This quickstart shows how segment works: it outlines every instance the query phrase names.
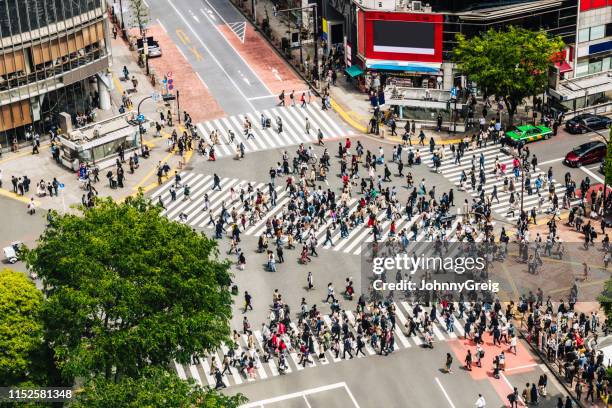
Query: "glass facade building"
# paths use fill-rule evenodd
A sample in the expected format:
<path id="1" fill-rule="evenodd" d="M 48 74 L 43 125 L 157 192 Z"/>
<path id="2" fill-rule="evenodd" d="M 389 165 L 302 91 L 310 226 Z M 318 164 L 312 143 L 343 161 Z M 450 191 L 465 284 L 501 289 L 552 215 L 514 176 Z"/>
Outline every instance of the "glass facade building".
<path id="1" fill-rule="evenodd" d="M 110 48 L 107 12 L 104 0 L 0 0 L 0 145 L 5 148 L 15 140 L 20 143 L 27 141 L 25 136 L 35 132 L 43 134 L 58 125 L 58 113 L 68 112 L 76 123 L 76 114 L 86 114 L 98 106 L 107 109 L 110 105 L 108 72 Z"/>

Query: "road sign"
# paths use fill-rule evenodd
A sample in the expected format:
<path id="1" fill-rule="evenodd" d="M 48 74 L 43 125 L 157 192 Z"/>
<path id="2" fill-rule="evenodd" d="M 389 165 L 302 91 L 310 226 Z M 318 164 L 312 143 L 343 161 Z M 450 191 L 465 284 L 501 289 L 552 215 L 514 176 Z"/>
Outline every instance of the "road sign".
<path id="1" fill-rule="evenodd" d="M 172 78 L 168 78 L 167 87 L 168 85 L 168 90 L 172 90 L 174 87 L 173 83 L 173 79 Z"/>
<path id="2" fill-rule="evenodd" d="M 172 79 L 172 71 L 168 71 L 166 75 L 166 77 L 170 79 L 171 77 Z"/>
<path id="3" fill-rule="evenodd" d="M 59 183 L 58 186 L 58 188 L 62 189 L 66 186 L 62 183 Z"/>
<path id="4" fill-rule="evenodd" d="M 143 114 L 139 114 L 137 117 L 137 121 L 141 123 L 145 121 L 145 116 Z"/>
<path id="5" fill-rule="evenodd" d="M 162 97 L 162 96 L 161 92 L 156 92 L 158 91 L 154 92 L 153 92 L 151 97 L 154 102 L 158 102 L 161 101 Z"/>

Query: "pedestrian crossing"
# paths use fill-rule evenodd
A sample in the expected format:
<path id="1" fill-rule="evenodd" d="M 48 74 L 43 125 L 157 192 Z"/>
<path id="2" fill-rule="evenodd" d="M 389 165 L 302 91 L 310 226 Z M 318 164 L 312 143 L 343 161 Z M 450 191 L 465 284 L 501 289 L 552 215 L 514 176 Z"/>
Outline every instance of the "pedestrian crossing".
<path id="1" fill-rule="evenodd" d="M 496 144 L 472 150 L 466 150 L 461 162 L 456 164 L 449 146 L 444 146 L 444 159 L 438 171 L 456 186 L 460 186 L 461 175 L 464 170 L 468 178 L 462 186 L 473 197 L 478 197 L 480 193 L 476 190 L 479 183 L 480 156 L 481 152 L 485 159 L 484 167 L 485 181 L 483 188 L 486 196 L 490 196 L 496 185 L 498 200 L 493 199 L 491 208 L 498 216 L 514 223 L 520 216 L 520 208 L 521 178 L 515 179 L 512 170 L 513 157 L 502 151 L 500 144 Z M 531 196 L 525 189 L 523 197 L 523 209 L 528 211 L 535 207 L 539 213 L 547 211 L 552 207 L 548 197 L 548 184 L 540 189 L 541 198 L 537 194 L 534 186 Z M 504 176 L 495 177 L 495 164 L 496 158 L 501 165 L 506 164 L 505 176 L 515 181 L 515 197 L 518 204 L 513 214 L 509 211 L 511 207 L 509 200 L 511 192 L 504 190 Z M 432 159 L 433 155 L 428 148 L 421 146 L 421 157 L 423 162 L 433 169 L 434 167 Z M 555 193 L 559 200 L 559 206 L 562 206 L 564 193 L 566 188 L 553 178 L 552 182 L 555 187 Z M 532 170 L 530 175 L 532 186 L 536 178 L 540 175 L 544 181 L 547 177 L 547 170 L 543 170 L 536 166 L 535 170 Z M 476 176 L 476 189 L 472 189 L 469 177 L 473 159 Z"/>
<path id="2" fill-rule="evenodd" d="M 231 116 L 199 123 L 196 126 L 200 135 L 209 144 L 213 144 L 210 135 L 214 130 L 218 130 L 219 142 L 215 147 L 217 158 L 235 156 L 237 148 L 242 141 L 245 148 L 245 154 L 252 152 L 280 148 L 307 143 L 316 142 L 319 128 L 322 132 L 324 140 L 345 137 L 352 133 L 341 123 L 336 121 L 326 112 L 319 109 L 311 104 L 306 104 L 305 107 L 297 106 L 278 107 L 252 113 Z M 246 136 L 244 125 L 247 118 L 252 124 L 251 131 L 252 137 Z M 270 120 L 270 127 L 262 127 L 262 113 L 265 118 Z M 282 132 L 278 132 L 277 119 L 280 118 L 282 125 Z M 235 139 L 231 142 L 229 131 L 233 132 Z M 307 118 L 309 123 L 309 130 L 306 129 Z"/>
<path id="3" fill-rule="evenodd" d="M 269 206 L 260 219 L 251 219 L 250 213 L 247 213 L 239 198 L 240 189 L 247 191 L 250 184 L 254 192 L 259 191 L 265 194 L 269 194 L 269 185 L 265 182 L 251 182 L 235 178 L 221 178 L 221 188 L 212 190 L 214 176 L 191 172 L 180 172 L 182 186 L 188 185 L 190 189 L 189 198 L 185 197 L 183 187 L 176 188 L 176 200 L 171 199 L 170 189 L 174 183 L 168 182 L 152 195 L 153 202 L 158 202 L 160 196 L 165 208 L 161 214 L 172 220 L 182 222 L 194 228 L 204 228 L 213 229 L 224 207 L 228 213 L 235 211 L 239 220 L 242 215 L 249 221 L 240 233 L 257 237 L 267 231 L 267 221 L 275 217 L 280 217 L 292 198 L 284 186 L 274 186 L 275 199 L 268 202 Z M 456 217 L 449 228 L 436 229 L 435 234 L 429 229 L 421 225 L 422 221 L 418 216 L 414 215 L 409 219 L 403 210 L 400 218 L 389 219 L 384 208 L 379 210 L 376 217 L 379 222 L 380 234 L 378 242 L 386 242 L 398 236 L 390 234 L 393 220 L 395 223 L 396 235 L 403 229 L 409 233 L 414 223 L 419 226 L 417 235 L 408 237 L 413 241 L 423 242 L 434 241 L 436 234 L 443 234 L 451 241 L 459 240 L 455 233 L 462 217 Z M 326 242 L 326 232 L 333 222 L 330 216 L 315 232 L 319 247 L 347 254 L 360 255 L 364 246 L 374 241 L 372 230 L 366 223 L 361 223 L 348 230 L 348 236 L 342 237 L 340 226 L 331 231 L 331 243 Z M 354 196 L 348 201 L 349 215 L 359 210 L 359 200 Z M 480 234 L 475 241 L 484 239 L 484 234 Z M 460 209 L 456 212 L 460 216 Z"/>
<path id="4" fill-rule="evenodd" d="M 187 364 L 173 363 L 178 376 L 184 380 L 193 379 L 198 385 L 216 387 L 216 381 L 213 368 L 223 372 L 222 379 L 227 388 L 292 373 L 319 366 L 340 363 L 348 359 L 348 352 L 344 354 L 343 341 L 340 341 L 338 356 L 330 346 L 322 352 L 316 336 L 312 336 L 314 353 L 309 354 L 308 361 L 303 361 L 297 344 L 292 345 L 291 336 L 287 334 L 280 336 L 287 346 L 286 355 L 286 368 L 279 367 L 279 358 L 272 356 L 264 362 L 265 350 L 264 338 L 261 330 L 252 330 L 253 338 L 250 345 L 248 334 L 240 334 L 233 347 L 235 355 L 239 357 L 244 353 L 255 360 L 253 375 L 248 374 L 246 370 L 241 368 L 239 363 L 229 365 L 228 369 L 224 370 L 223 361 L 232 346 L 228 344 L 222 344 L 218 350 L 206 356 L 201 356 Z M 394 351 L 423 347 L 427 342 L 423 328 L 419 326 L 415 331 L 415 335 L 409 335 L 407 326 L 410 318 L 418 320 L 414 314 L 415 304 L 405 300 L 395 302 Z M 465 336 L 465 320 L 458 318 L 458 304 L 456 301 L 453 323 L 446 322 L 438 307 L 436 320 L 430 324 L 434 343 L 451 341 Z M 349 331 L 357 339 L 357 314 L 349 310 L 345 310 L 338 316 L 338 323 L 341 327 L 345 321 L 348 325 Z M 356 355 L 356 345 L 354 339 L 350 352 L 354 358 L 368 358 L 381 352 L 369 339 L 364 337 L 363 354 Z M 323 330 L 330 333 L 334 324 L 332 316 L 326 314 L 321 316 Z M 292 321 L 289 325 L 289 331 L 299 333 L 297 324 Z M 420 305 L 422 309 L 429 314 L 431 308 Z M 315 329 L 311 324 L 311 330 Z"/>

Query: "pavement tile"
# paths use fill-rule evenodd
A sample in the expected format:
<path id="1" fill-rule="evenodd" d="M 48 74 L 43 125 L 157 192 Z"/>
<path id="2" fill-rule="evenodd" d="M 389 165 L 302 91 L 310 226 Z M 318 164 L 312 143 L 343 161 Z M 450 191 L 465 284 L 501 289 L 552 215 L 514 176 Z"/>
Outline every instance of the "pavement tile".
<path id="1" fill-rule="evenodd" d="M 158 25 L 153 25 L 148 30 L 148 34 L 154 37 L 159 43 L 163 53 L 162 57 L 149 59 L 149 63 L 154 69 L 157 74 L 158 84 L 162 82 L 164 74 L 170 71 L 173 73 L 173 78 L 180 93 L 180 103 L 181 111 L 185 110 L 191 114 L 194 123 L 219 118 L 225 116 L 225 113 L 209 91 L 200 80 L 190 64 L 185 59 L 173 41 L 163 29 Z M 206 77 L 202 79 L 206 82 Z"/>

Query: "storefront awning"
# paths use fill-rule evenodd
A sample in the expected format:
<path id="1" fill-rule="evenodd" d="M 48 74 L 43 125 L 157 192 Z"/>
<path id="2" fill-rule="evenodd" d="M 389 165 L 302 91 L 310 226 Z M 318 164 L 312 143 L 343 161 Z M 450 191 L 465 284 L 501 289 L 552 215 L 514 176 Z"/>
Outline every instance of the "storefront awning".
<path id="1" fill-rule="evenodd" d="M 359 67 L 355 65 L 351 65 L 345 69 L 345 72 L 352 78 L 356 77 L 363 74 L 363 70 Z"/>
<path id="2" fill-rule="evenodd" d="M 418 73 L 431 74 L 436 75 L 441 73 L 440 69 L 442 64 L 430 63 L 407 62 L 386 60 L 368 60 L 366 63 L 367 68 L 375 70 L 398 71 Z"/>
<path id="3" fill-rule="evenodd" d="M 556 62 L 555 65 L 558 68 L 560 73 L 564 73 L 569 72 L 573 70 L 572 66 L 568 65 L 570 64 L 565 61 L 561 61 L 563 62 Z"/>

